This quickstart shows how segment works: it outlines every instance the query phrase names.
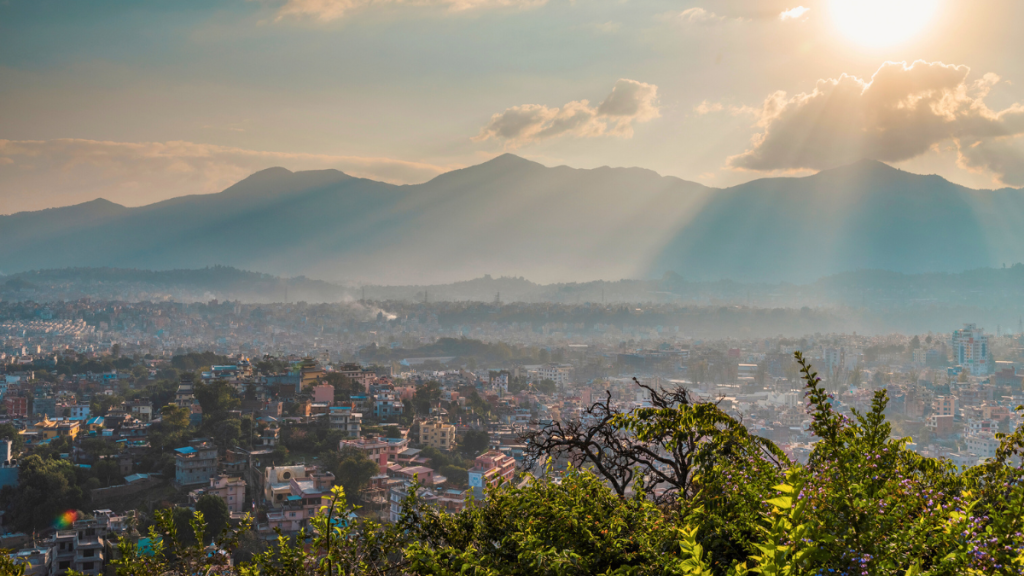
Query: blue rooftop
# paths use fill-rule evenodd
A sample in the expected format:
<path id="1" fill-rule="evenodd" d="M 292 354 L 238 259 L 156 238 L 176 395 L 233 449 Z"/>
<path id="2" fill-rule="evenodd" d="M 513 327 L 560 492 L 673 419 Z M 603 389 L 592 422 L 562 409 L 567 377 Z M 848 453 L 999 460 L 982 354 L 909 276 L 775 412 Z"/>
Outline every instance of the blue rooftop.
<path id="1" fill-rule="evenodd" d="M 196 452 L 195 448 L 194 448 L 190 446 L 188 447 L 178 448 L 174 451 L 183 454 L 195 453 Z"/>

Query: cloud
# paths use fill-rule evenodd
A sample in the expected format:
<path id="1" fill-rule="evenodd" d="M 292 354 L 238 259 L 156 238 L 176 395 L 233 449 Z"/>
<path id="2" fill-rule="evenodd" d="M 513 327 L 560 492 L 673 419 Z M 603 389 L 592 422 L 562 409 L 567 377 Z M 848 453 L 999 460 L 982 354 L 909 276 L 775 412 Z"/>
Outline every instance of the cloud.
<path id="1" fill-rule="evenodd" d="M 728 165 L 734 168 L 761 171 L 803 169 L 824 169 L 866 158 L 897 162 L 917 157 L 940 143 L 952 141 L 961 149 L 961 165 L 990 170 L 998 177 L 1012 179 L 1014 171 L 1008 166 L 1009 137 L 1024 133 L 1024 108 L 1019 103 L 1001 111 L 993 111 L 983 102 L 991 88 L 1000 81 L 998 75 L 988 74 L 974 82 L 968 82 L 969 67 L 917 60 L 909 65 L 904 62 L 885 62 L 868 81 L 845 74 L 836 79 L 819 80 L 813 91 L 790 96 L 780 91 L 768 96 L 762 105 L 757 125 L 762 131 L 754 136 L 752 149 L 729 159 Z"/>
<path id="2" fill-rule="evenodd" d="M 581 137 L 596 137 L 610 135 L 629 138 L 633 136 L 633 122 L 645 122 L 660 116 L 657 101 L 657 86 L 628 79 L 619 79 L 611 92 L 596 108 L 586 100 L 570 102 L 560 108 L 534 104 L 516 106 L 494 115 L 474 140 L 481 141 L 492 139 L 501 140 L 514 147 L 528 143 L 566 135 Z"/>
<path id="3" fill-rule="evenodd" d="M 262 151 L 181 141 L 135 143 L 76 139 L 36 140 L 0 140 L 0 163 L 0 213 L 43 208 L 85 201 L 101 196 L 113 201 L 130 205 L 141 205 L 181 195 L 217 192 L 259 170 L 273 166 L 281 166 L 294 170 L 335 168 L 353 176 L 400 184 L 422 182 L 453 168 L 386 158 Z"/>
<path id="4" fill-rule="evenodd" d="M 714 23 L 723 21 L 725 18 L 700 7 L 694 7 L 685 10 L 678 14 L 677 18 L 682 21 L 688 23 Z"/>
<path id="5" fill-rule="evenodd" d="M 289 17 L 310 18 L 324 22 L 329 22 L 348 16 L 353 12 L 373 6 L 386 5 L 416 7 L 436 7 L 447 8 L 451 13 L 474 9 L 511 7 L 516 8 L 530 8 L 544 5 L 547 0 L 287 0 L 279 10 L 276 17 L 278 21 Z"/>
<path id="6" fill-rule="evenodd" d="M 727 106 L 719 102 L 712 102 L 705 100 L 698 105 L 694 107 L 694 111 L 699 115 L 706 115 L 725 111 L 734 116 L 738 116 L 748 114 L 754 116 L 759 116 L 761 111 L 758 109 L 748 106 L 739 106 L 731 105 Z"/>
<path id="7" fill-rule="evenodd" d="M 779 16 L 782 21 L 791 20 L 795 20 L 799 19 L 807 13 L 811 9 L 803 6 L 798 6 L 784 11 Z"/>

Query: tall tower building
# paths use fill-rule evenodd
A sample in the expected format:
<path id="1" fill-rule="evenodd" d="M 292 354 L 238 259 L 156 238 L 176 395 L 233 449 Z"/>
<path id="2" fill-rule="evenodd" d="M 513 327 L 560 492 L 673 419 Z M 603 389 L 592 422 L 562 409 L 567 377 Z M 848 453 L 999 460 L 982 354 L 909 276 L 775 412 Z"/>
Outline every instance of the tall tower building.
<path id="1" fill-rule="evenodd" d="M 984 330 L 977 328 L 975 324 L 965 324 L 963 329 L 953 331 L 951 342 L 953 361 L 974 376 L 984 376 L 993 373 L 994 362 L 991 357 L 988 342 L 988 337 L 984 334 Z"/>

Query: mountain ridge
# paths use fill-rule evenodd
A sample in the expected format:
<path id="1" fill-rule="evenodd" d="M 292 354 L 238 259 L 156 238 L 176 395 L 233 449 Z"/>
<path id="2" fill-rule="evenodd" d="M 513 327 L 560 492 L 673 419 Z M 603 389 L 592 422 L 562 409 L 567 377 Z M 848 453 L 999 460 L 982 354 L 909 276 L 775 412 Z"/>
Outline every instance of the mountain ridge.
<path id="1" fill-rule="evenodd" d="M 399 186 L 353 177 L 336 170 L 296 171 L 276 167 L 260 170 L 220 192 L 179 197 L 140 207 L 125 207 L 103 200 L 47 210 L 0 217 L 0 272 L 73 266 L 104 266 L 167 269 L 225 265 L 289 276 L 304 275 L 347 281 L 395 283 L 427 283 L 491 273 L 556 281 L 601 277 L 658 277 L 669 270 L 702 279 L 730 278 L 748 281 L 803 281 L 853 269 L 876 268 L 905 272 L 952 271 L 1024 260 L 1024 236 L 1015 222 L 1024 217 L 1024 193 L 1017 189 L 973 190 L 932 175 L 916 175 L 870 159 L 808 176 L 763 178 L 720 190 L 640 168 L 544 166 L 509 153 L 483 163 L 442 174 L 423 184 Z"/>

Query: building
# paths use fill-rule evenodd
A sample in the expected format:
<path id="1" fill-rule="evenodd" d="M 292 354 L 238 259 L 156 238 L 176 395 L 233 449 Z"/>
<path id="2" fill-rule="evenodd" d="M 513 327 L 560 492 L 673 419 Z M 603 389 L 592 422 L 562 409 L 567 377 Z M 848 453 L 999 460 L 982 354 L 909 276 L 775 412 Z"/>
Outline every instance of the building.
<path id="1" fill-rule="evenodd" d="M 932 414 L 926 424 L 930 431 L 937 436 L 947 436 L 953 432 L 953 415 L 944 415 Z"/>
<path id="2" fill-rule="evenodd" d="M 136 400 L 127 403 L 126 407 L 132 416 L 134 418 L 142 422 L 148 422 L 152 421 L 153 415 L 153 407 L 151 402 L 147 401 Z"/>
<path id="3" fill-rule="evenodd" d="M 957 397 L 953 396 L 937 396 L 932 403 L 932 413 L 942 416 L 955 416 L 957 413 Z"/>
<path id="4" fill-rule="evenodd" d="M 404 403 L 392 392 L 388 391 L 373 395 L 373 411 L 374 417 L 381 421 L 386 421 L 394 419 L 403 414 L 404 410 Z"/>
<path id="5" fill-rule="evenodd" d="M 19 564 L 24 565 L 24 569 L 23 576 L 49 576 L 52 571 L 52 555 L 51 548 L 43 546 L 39 546 L 31 548 L 22 549 L 12 554 L 11 557 L 15 564 Z"/>
<path id="6" fill-rule="evenodd" d="M 73 420 L 88 420 L 91 412 L 90 405 L 88 404 L 77 404 L 69 407 L 69 417 Z"/>
<path id="7" fill-rule="evenodd" d="M 203 495 L 211 494 L 219 497 L 226 502 L 229 512 L 239 514 L 243 512 L 245 499 L 246 483 L 241 477 L 230 477 L 224 473 L 211 478 L 209 487 L 193 490 L 189 495 L 190 503 L 194 506 Z"/>
<path id="8" fill-rule="evenodd" d="M 966 444 L 968 452 L 976 455 L 980 458 L 994 458 L 1000 443 L 992 433 L 980 433 L 965 436 L 964 440 Z"/>
<path id="9" fill-rule="evenodd" d="M 176 390 L 175 401 L 176 405 L 183 408 L 190 408 L 194 402 L 193 385 L 190 375 L 186 374 L 181 376 L 178 389 Z"/>
<path id="10" fill-rule="evenodd" d="M 328 414 L 328 421 L 331 429 L 347 432 L 348 437 L 353 438 L 359 438 L 361 434 L 362 413 L 354 412 L 351 407 L 331 407 Z"/>
<path id="11" fill-rule="evenodd" d="M 388 468 L 389 454 L 389 442 L 382 438 L 362 438 L 354 440 L 340 440 L 339 449 L 343 450 L 347 448 L 356 450 L 364 454 L 368 459 L 377 463 L 381 474 L 385 474 Z"/>
<path id="12" fill-rule="evenodd" d="M 4 398 L 7 408 L 7 416 L 13 418 L 25 418 L 28 414 L 28 398 L 21 396 L 8 396 Z"/>
<path id="13" fill-rule="evenodd" d="M 206 484 L 217 475 L 218 451 L 216 446 L 206 440 L 193 440 L 189 446 L 175 449 L 175 482 L 180 486 L 187 486 L 199 484 Z"/>
<path id="14" fill-rule="evenodd" d="M 335 478 L 330 472 L 322 471 L 317 466 L 296 465 L 294 466 L 273 466 L 265 468 L 264 479 L 264 498 L 268 506 L 275 508 L 282 508 L 288 501 L 289 497 L 312 491 L 329 492 Z"/>
<path id="15" fill-rule="evenodd" d="M 994 363 L 991 358 L 988 343 L 988 338 L 982 329 L 977 328 L 975 324 L 965 324 L 963 330 L 955 330 L 952 335 L 951 342 L 954 363 L 969 371 L 971 376 L 984 376 L 989 374 L 993 371 Z"/>
<path id="16" fill-rule="evenodd" d="M 564 386 L 570 383 L 572 379 L 573 368 L 571 365 L 561 364 L 549 363 L 541 366 L 538 371 L 538 377 L 542 380 L 552 380 L 559 386 Z"/>
<path id="17" fill-rule="evenodd" d="M 48 541 L 52 557 L 50 575 L 61 576 L 71 570 L 91 576 L 103 574 L 107 552 L 107 537 L 110 530 L 110 518 L 101 514 L 91 519 L 75 520 L 71 530 L 57 530 Z"/>
<path id="18" fill-rule="evenodd" d="M 421 422 L 419 426 L 419 442 L 421 445 L 428 446 L 444 451 L 448 451 L 454 448 L 455 444 L 455 426 L 445 423 L 438 419 L 432 419 Z"/>
<path id="19" fill-rule="evenodd" d="M 313 387 L 313 402 L 327 402 L 329 407 L 334 401 L 334 386 L 327 384 L 321 384 Z"/>
<path id="20" fill-rule="evenodd" d="M 465 509 L 465 492 L 456 490 L 431 489 L 421 485 L 417 491 L 418 503 L 422 505 L 431 506 L 453 514 L 460 512 Z M 412 482 L 407 480 L 390 485 L 389 494 L 389 518 L 391 522 L 399 522 L 403 511 L 402 506 Z"/>
<path id="21" fill-rule="evenodd" d="M 515 460 L 511 457 L 498 451 L 493 450 L 476 457 L 474 467 L 468 471 L 468 481 L 470 488 L 475 491 L 482 491 L 487 486 L 495 484 L 501 479 L 506 482 L 510 482 L 513 478 L 515 471 Z"/>

